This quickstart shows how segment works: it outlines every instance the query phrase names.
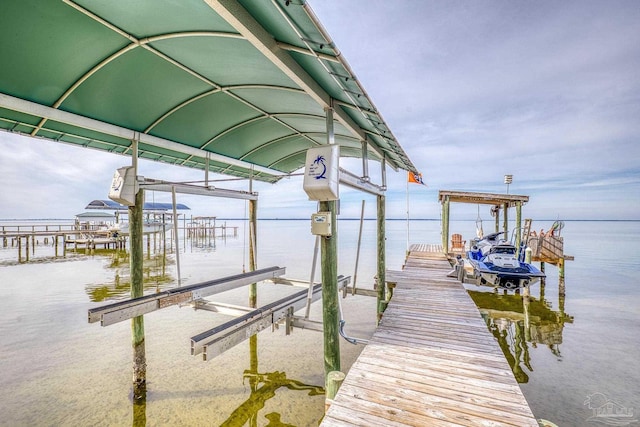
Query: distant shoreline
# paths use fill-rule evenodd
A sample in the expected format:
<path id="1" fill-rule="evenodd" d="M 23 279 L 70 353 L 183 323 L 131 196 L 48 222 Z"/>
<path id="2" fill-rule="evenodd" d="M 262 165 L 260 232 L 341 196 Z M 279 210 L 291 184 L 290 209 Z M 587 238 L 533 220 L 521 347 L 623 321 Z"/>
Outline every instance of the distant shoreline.
<path id="1" fill-rule="evenodd" d="M 73 218 L 0 218 L 0 223 L 5 222 L 31 222 L 58 221 L 67 221 L 72 222 L 76 220 Z M 568 222 L 640 222 L 640 219 L 562 219 L 559 221 Z M 258 218 L 259 221 L 309 221 L 309 218 Z M 217 217 L 216 221 L 245 221 L 249 218 L 231 218 Z M 440 221 L 440 218 L 410 218 L 410 221 Z M 386 218 L 386 221 L 406 221 L 406 218 Z M 359 221 L 361 218 L 339 218 L 339 220 L 348 221 Z M 471 218 L 466 219 L 451 219 L 451 221 L 474 221 L 477 219 Z M 559 219 L 533 219 L 536 221 L 555 221 Z M 373 221 L 378 220 L 375 218 L 364 218 L 365 221 Z"/>

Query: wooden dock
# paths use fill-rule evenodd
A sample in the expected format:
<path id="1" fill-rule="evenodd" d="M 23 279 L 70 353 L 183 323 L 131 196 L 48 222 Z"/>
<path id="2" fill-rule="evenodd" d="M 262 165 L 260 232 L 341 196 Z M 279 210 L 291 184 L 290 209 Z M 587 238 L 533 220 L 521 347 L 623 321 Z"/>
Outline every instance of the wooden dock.
<path id="1" fill-rule="evenodd" d="M 538 426 L 503 354 L 481 317 L 479 311 L 460 282 L 446 276 L 452 269 L 442 252 L 433 252 L 434 248 L 426 245 L 413 245 L 410 251 L 403 271 L 386 271 L 387 282 L 396 284 L 393 296 L 374 335 L 348 373 L 322 422 L 323 426 Z"/>

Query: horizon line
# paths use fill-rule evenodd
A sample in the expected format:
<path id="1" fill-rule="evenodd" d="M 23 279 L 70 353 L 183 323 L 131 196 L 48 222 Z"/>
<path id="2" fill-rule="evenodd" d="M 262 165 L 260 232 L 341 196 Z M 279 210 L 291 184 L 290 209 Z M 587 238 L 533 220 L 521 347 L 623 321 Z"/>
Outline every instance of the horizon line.
<path id="1" fill-rule="evenodd" d="M 564 221 L 583 222 L 590 221 L 595 222 L 599 221 L 624 222 L 639 222 L 640 219 L 556 219 L 533 219 L 536 221 Z M 75 218 L 0 218 L 0 222 L 5 221 L 75 221 Z M 440 221 L 440 218 L 385 218 L 386 221 Z M 257 220 L 272 220 L 309 221 L 311 218 L 303 217 L 286 218 L 274 217 L 266 217 L 264 218 L 257 218 Z M 234 217 L 213 217 L 219 220 L 225 220 L 244 221 L 249 218 Z M 357 217 L 342 218 L 338 216 L 338 220 L 358 221 L 361 219 Z M 477 221 L 473 218 L 468 218 L 466 219 L 450 219 L 450 221 Z M 366 221 L 378 220 L 374 217 L 372 218 L 362 218 Z M 509 222 L 513 222 L 515 220 L 509 220 Z"/>

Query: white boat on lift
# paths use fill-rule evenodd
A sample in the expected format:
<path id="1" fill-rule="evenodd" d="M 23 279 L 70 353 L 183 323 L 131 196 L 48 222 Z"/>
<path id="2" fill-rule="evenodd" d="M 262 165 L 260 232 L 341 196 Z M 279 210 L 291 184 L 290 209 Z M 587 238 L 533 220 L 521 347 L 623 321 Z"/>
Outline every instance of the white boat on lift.
<path id="1" fill-rule="evenodd" d="M 172 226 L 170 223 L 156 222 L 144 222 L 143 225 L 143 234 L 151 233 L 155 233 L 165 231 L 169 231 Z M 115 236 L 125 236 L 129 235 L 129 225 L 128 221 L 123 223 L 117 223 L 113 224 L 108 228 L 108 232 Z"/>
<path id="2" fill-rule="evenodd" d="M 473 240 L 471 249 L 467 253 L 467 259 L 474 269 L 475 276 L 479 279 L 481 284 L 509 289 L 516 289 L 530 285 L 539 279 L 546 277 L 538 268 L 521 260 L 516 247 L 505 240 L 497 238 L 505 232 L 498 232 Z"/>

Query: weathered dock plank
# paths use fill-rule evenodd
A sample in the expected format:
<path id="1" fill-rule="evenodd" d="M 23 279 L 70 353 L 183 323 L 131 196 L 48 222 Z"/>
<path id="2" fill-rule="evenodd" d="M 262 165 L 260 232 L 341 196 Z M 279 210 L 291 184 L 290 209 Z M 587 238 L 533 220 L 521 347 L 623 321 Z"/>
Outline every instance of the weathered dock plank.
<path id="1" fill-rule="evenodd" d="M 538 426 L 503 354 L 481 317 L 477 308 L 462 285 L 456 279 L 447 277 L 451 267 L 445 256 L 437 252 L 439 245 L 415 245 L 410 249 L 403 271 L 386 271 L 387 281 L 396 284 L 394 294 L 374 335 L 350 370 L 322 422 L 324 426 Z"/>

